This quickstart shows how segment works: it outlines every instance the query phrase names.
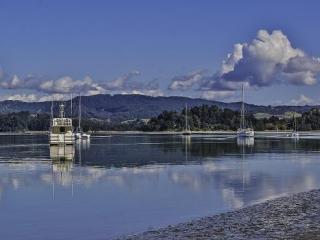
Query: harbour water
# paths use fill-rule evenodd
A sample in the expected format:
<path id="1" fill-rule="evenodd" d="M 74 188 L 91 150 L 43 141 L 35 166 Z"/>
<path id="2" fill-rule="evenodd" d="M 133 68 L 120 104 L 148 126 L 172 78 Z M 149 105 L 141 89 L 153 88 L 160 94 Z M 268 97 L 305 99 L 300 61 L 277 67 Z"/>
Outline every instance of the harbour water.
<path id="1" fill-rule="evenodd" d="M 84 142 L 68 148 L 49 148 L 47 136 L 27 135 L 25 136 L 0 136 L 0 239 L 108 239 L 118 236 L 157 228 L 200 217 L 228 211 L 289 193 L 299 192 L 319 188 L 320 184 L 320 139 L 312 137 L 295 140 L 288 138 L 259 137 L 253 140 L 240 141 L 229 136 L 217 138 L 209 135 L 185 136 L 169 135 L 141 135 L 93 136 L 90 143 Z"/>

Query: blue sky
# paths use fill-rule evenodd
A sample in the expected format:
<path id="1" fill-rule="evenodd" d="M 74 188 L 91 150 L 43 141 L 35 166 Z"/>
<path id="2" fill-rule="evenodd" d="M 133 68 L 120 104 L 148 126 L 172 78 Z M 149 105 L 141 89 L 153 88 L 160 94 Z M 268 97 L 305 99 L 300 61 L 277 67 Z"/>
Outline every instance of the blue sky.
<path id="1" fill-rule="evenodd" d="M 142 93 L 152 95 L 170 95 L 203 97 L 225 101 L 239 100 L 238 85 L 243 82 L 247 85 L 247 102 L 261 104 L 315 104 L 320 102 L 318 78 L 318 57 L 320 57 L 320 34 L 317 30 L 320 19 L 318 12 L 320 4 L 315 1 L 274 1 L 256 1 L 170 0 L 156 1 L 138 0 L 134 1 L 62 0 L 51 1 L 39 0 L 20 1 L 16 0 L 0 1 L 0 64 L 1 68 L 0 83 L 1 99 L 44 100 L 46 96 L 65 97 L 71 92 L 81 91 L 85 94 L 108 93 Z M 228 59 L 227 54 L 234 52 L 234 44 L 241 43 L 245 53 L 257 45 L 252 44 L 253 39 L 261 40 L 259 30 L 266 30 L 267 34 L 266 39 L 274 40 L 273 30 L 281 30 L 280 36 L 287 38 L 293 49 L 286 51 L 288 58 L 273 60 L 272 71 L 278 72 L 270 75 L 255 70 L 265 67 L 266 58 L 255 60 L 249 53 L 248 58 L 234 64 L 234 74 L 221 74 L 222 62 Z M 293 69 L 287 63 L 305 62 L 305 69 Z M 252 66 L 261 60 L 263 65 Z M 176 87 L 172 87 L 173 81 L 177 81 Z M 255 81 L 262 76 L 261 81 Z M 225 81 L 229 81 L 226 88 Z M 304 52 L 300 54 L 297 49 Z"/>

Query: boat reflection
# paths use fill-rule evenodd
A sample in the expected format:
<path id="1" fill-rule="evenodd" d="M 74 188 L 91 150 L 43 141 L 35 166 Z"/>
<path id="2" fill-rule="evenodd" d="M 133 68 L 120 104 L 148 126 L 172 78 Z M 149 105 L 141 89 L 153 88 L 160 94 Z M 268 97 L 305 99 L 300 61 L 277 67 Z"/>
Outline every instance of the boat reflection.
<path id="1" fill-rule="evenodd" d="M 188 158 L 189 152 L 191 141 L 191 136 L 189 135 L 184 135 L 183 138 L 184 143 L 185 147 L 185 160 L 186 164 L 188 162 Z"/>
<path id="2" fill-rule="evenodd" d="M 237 145 L 240 146 L 254 146 L 254 137 L 238 137 L 237 140 Z"/>
<path id="3" fill-rule="evenodd" d="M 56 146 L 52 145 L 54 146 L 50 146 L 50 158 L 54 161 L 71 161 L 74 159 L 75 153 L 75 149 L 73 145 Z"/>
<path id="4" fill-rule="evenodd" d="M 90 138 L 86 139 L 83 138 L 83 139 L 78 140 L 74 143 L 76 143 L 76 146 L 79 150 L 80 152 L 80 149 L 85 150 L 89 150 L 90 146 Z"/>

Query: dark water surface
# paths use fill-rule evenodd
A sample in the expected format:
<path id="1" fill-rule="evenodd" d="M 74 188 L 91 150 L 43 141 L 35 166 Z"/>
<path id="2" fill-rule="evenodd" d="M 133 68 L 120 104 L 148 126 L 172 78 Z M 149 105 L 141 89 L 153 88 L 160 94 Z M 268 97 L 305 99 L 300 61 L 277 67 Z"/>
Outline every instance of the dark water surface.
<path id="1" fill-rule="evenodd" d="M 184 221 L 199 217 L 227 211 L 284 194 L 309 190 L 320 187 L 320 139 L 302 139 L 295 141 L 284 139 L 260 138 L 244 143 L 232 138 L 214 138 L 210 136 L 196 136 L 192 137 L 174 136 L 124 135 L 108 137 L 93 137 L 90 143 L 77 144 L 74 148 L 49 148 L 46 136 L 0 136 L 0 239 L 108 239 L 120 235 L 138 232 Z"/>

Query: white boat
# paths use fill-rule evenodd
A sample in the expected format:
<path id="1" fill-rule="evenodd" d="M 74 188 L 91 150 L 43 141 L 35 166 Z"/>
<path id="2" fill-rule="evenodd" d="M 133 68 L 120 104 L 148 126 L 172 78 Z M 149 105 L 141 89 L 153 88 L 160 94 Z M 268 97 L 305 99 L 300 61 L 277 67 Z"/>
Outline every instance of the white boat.
<path id="1" fill-rule="evenodd" d="M 254 130 L 252 128 L 248 128 L 244 129 L 243 128 L 239 128 L 237 131 L 237 136 L 240 137 L 254 137 Z"/>
<path id="2" fill-rule="evenodd" d="M 79 94 L 79 98 L 78 115 L 78 126 L 75 132 L 75 137 L 77 140 L 81 140 L 90 141 L 90 136 L 91 138 L 90 134 L 84 133 L 81 127 L 81 119 L 82 115 L 81 106 L 81 94 Z"/>
<path id="3" fill-rule="evenodd" d="M 293 131 L 290 135 L 290 137 L 295 139 L 299 138 L 299 133 L 295 131 Z"/>
<path id="4" fill-rule="evenodd" d="M 187 135 L 187 136 L 192 134 L 190 128 L 190 126 L 188 124 L 188 118 L 187 114 L 188 110 L 187 111 L 187 106 L 186 104 L 185 111 L 185 129 L 182 133 L 182 135 Z"/>
<path id="5" fill-rule="evenodd" d="M 242 95 L 241 112 L 240 127 L 237 131 L 237 136 L 240 137 L 254 137 L 254 130 L 252 128 L 246 127 L 245 116 L 244 99 L 244 85 L 242 85 Z"/>
<path id="6" fill-rule="evenodd" d="M 292 132 L 289 134 L 290 137 L 294 139 L 298 139 L 299 137 L 299 133 L 297 131 L 297 124 L 296 120 L 295 113 L 293 115 L 294 119 L 293 126 L 294 124 Z"/>
<path id="7" fill-rule="evenodd" d="M 53 115 L 53 106 L 52 104 L 51 111 L 51 124 L 49 137 L 49 141 L 50 145 L 73 145 L 74 143 L 75 138 L 73 132 L 72 120 L 71 118 L 67 118 L 65 117 L 64 108 L 64 103 L 61 103 L 59 107 L 59 111 L 60 113 L 59 118 L 54 118 Z"/>

